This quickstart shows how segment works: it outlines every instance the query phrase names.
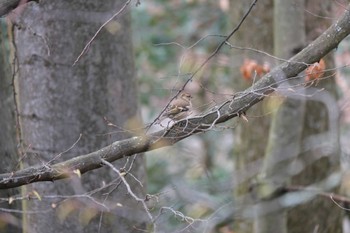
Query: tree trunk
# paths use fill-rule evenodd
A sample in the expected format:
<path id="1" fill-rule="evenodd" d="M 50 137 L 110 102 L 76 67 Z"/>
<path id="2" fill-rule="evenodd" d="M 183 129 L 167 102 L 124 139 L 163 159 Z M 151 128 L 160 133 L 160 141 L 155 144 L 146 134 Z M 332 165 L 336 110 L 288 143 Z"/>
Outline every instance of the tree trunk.
<path id="1" fill-rule="evenodd" d="M 18 141 L 17 132 L 18 126 L 16 122 L 16 108 L 14 88 L 14 76 L 12 75 L 14 58 L 14 48 L 12 42 L 13 35 L 12 32 L 13 27 L 11 23 L 4 18 L 0 18 L 0 127 L 1 131 L 0 136 L 0 154 L 1 158 L 0 163 L 0 173 L 6 173 L 15 170 L 20 163 L 18 161 L 19 157 L 17 149 Z M 21 215 L 5 211 L 1 211 L 0 216 L 0 232 L 22 232 L 21 227 Z M 4 190 L 0 190 L 0 198 L 6 198 L 15 196 L 20 193 L 20 188 Z M 5 209 L 15 209 L 20 210 L 21 206 L 20 202 L 14 202 L 10 203 L 5 201 L 0 201 L 0 208 Z"/>
<path id="2" fill-rule="evenodd" d="M 265 150 L 270 119 L 267 109 L 269 98 L 266 98 L 263 104 L 256 105 L 247 112 L 248 122 L 242 121 L 235 130 L 235 148 L 233 157 L 235 165 L 235 174 L 233 175 L 236 185 L 234 195 L 238 205 L 242 207 L 237 214 L 241 216 L 241 212 L 249 211 L 250 205 L 254 201 L 250 193 L 250 187 L 258 172 L 263 154 L 261 152 Z M 272 29 L 272 1 L 262 1 L 257 4 L 240 29 L 234 35 L 231 41 L 233 45 L 238 46 L 252 48 L 267 52 L 272 53 L 273 38 Z M 254 59 L 261 63 L 271 60 L 270 58 L 259 53 L 252 52 L 248 50 L 236 50 L 232 49 L 233 64 L 237 64 L 233 72 L 233 86 L 236 91 L 240 91 L 250 86 L 253 81 L 249 82 L 243 79 L 238 68 L 242 65 L 245 58 Z M 233 29 L 247 11 L 250 4 L 250 1 L 232 1 L 230 15 L 231 27 Z M 234 231 L 241 232 L 252 232 L 254 215 L 249 214 L 239 219 L 234 219 Z"/>
<path id="3" fill-rule="evenodd" d="M 299 78 L 281 84 L 280 93 L 274 98 L 280 98 L 282 102 L 279 106 L 275 106 L 275 111 L 273 115 L 265 156 L 264 163 L 261 173 L 263 178 L 260 185 L 258 193 L 259 198 L 267 200 L 258 204 L 258 211 L 255 232 L 264 233 L 287 233 L 287 223 L 285 207 L 281 203 L 278 198 L 273 196 L 280 187 L 289 183 L 292 170 L 295 169 L 292 165 L 296 158 L 300 153 L 303 122 L 303 118 L 305 111 L 305 103 L 302 90 L 288 93 L 287 89 L 294 89 L 298 83 L 304 82 Z M 305 44 L 304 5 L 304 0 L 291 1 L 285 0 L 274 0 L 274 55 L 283 59 L 287 59 L 293 56 L 293 51 Z"/>
<path id="4" fill-rule="evenodd" d="M 302 165 L 303 170 L 292 179 L 292 185 L 298 185 L 305 186 L 312 185 L 326 192 L 337 192 L 339 185 L 340 158 L 339 143 L 339 110 L 337 104 L 336 86 L 333 71 L 328 71 L 322 77 L 329 77 L 320 81 L 311 91 L 315 88 L 325 90 L 314 96 L 306 103 L 306 113 L 304 116 L 304 123 L 302 135 L 303 142 L 302 151 L 298 158 L 298 163 Z M 342 232 L 342 210 L 327 198 L 312 195 L 310 199 L 304 204 L 298 206 L 288 211 L 288 232 L 308 232 L 333 233 Z M 306 33 L 308 42 L 314 39 L 332 23 L 329 19 L 321 17 L 315 17 L 315 15 L 324 16 L 331 16 L 331 10 L 332 2 L 326 1 L 307 0 L 305 8 L 314 14 L 306 14 Z M 324 58 L 326 63 L 326 69 L 332 69 L 334 65 L 333 53 Z M 301 192 L 298 201 L 303 201 L 302 196 L 309 192 Z"/>
<path id="5" fill-rule="evenodd" d="M 130 17 L 128 10 L 125 11 L 100 32 L 86 53 L 76 65 L 72 66 L 79 53 L 97 30 L 112 14 L 123 6 L 123 1 L 97 1 L 93 0 L 83 1 L 58 1 L 42 1 L 38 4 L 29 4 L 18 19 L 15 34 L 19 72 L 18 76 L 19 84 L 18 88 L 22 141 L 22 145 L 27 166 L 38 164 L 56 162 L 69 158 L 74 154 L 82 154 L 96 150 L 115 140 L 130 136 L 123 130 L 134 119 L 138 119 L 131 36 Z M 30 232 L 134 232 L 136 228 L 143 228 L 145 214 L 137 215 L 140 205 L 128 195 L 117 174 L 105 167 L 81 177 L 72 175 L 72 179 L 28 185 L 23 195 L 28 194 L 35 197 L 40 196 L 42 200 L 27 200 L 25 210 L 37 212 L 25 215 L 24 230 Z M 144 177 L 143 162 L 139 155 L 131 171 L 135 177 Z M 127 174 L 126 178 L 131 184 L 132 189 L 137 195 L 143 191 L 139 184 Z M 114 133 L 108 135 L 104 134 L 108 131 L 108 122 L 118 126 Z M 131 166 L 131 162 L 123 161 L 113 164 L 118 168 Z M 85 195 L 85 197 L 73 198 L 69 195 Z"/>

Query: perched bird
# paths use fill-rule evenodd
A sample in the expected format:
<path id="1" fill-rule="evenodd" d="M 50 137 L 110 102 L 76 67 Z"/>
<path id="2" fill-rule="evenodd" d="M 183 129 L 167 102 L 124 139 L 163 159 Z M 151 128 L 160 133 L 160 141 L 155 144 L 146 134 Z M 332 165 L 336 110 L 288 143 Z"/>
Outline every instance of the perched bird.
<path id="1" fill-rule="evenodd" d="M 163 114 L 160 120 L 162 120 L 166 118 L 169 118 L 175 121 L 180 120 L 185 118 L 191 114 L 192 105 L 191 101 L 192 97 L 189 93 L 183 92 L 185 93 L 182 93 L 175 99 L 170 103 L 166 110 Z"/>

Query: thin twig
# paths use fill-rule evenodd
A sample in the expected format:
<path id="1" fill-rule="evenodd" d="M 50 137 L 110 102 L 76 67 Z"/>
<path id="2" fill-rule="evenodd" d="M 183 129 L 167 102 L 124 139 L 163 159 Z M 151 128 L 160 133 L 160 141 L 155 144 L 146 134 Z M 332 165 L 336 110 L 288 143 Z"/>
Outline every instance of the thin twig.
<path id="1" fill-rule="evenodd" d="M 178 97 L 178 96 L 193 79 L 198 72 L 215 56 L 226 43 L 232 36 L 235 32 L 237 32 L 247 17 L 250 13 L 252 9 L 255 5 L 258 0 L 254 0 L 251 4 L 247 11 L 244 15 L 241 20 L 235 28 L 231 31 L 229 35 L 225 37 L 225 38 L 210 55 L 191 75 L 173 97 L 169 100 L 167 104 L 158 115 L 154 120 L 148 127 L 146 132 L 154 125 L 166 110 L 174 99 Z"/>
<path id="2" fill-rule="evenodd" d="M 129 1 L 126 1 L 122 8 L 111 17 L 104 23 L 99 28 L 94 35 L 85 46 L 81 53 L 79 55 L 74 62 L 72 66 L 75 66 L 76 64 L 80 59 L 87 51 L 91 45 L 92 43 L 103 28 L 111 21 L 126 9 L 126 7 L 130 4 L 131 0 L 127 0 Z"/>
<path id="3" fill-rule="evenodd" d="M 153 218 L 153 217 L 149 211 L 147 206 L 144 200 L 136 196 L 136 194 L 132 191 L 130 186 L 128 182 L 126 180 L 123 174 L 117 169 L 109 162 L 107 160 L 101 159 L 101 162 L 109 167 L 115 172 L 117 173 L 124 184 L 128 192 L 137 202 L 141 202 L 145 211 L 146 212 L 148 216 L 152 223 L 154 221 Z"/>

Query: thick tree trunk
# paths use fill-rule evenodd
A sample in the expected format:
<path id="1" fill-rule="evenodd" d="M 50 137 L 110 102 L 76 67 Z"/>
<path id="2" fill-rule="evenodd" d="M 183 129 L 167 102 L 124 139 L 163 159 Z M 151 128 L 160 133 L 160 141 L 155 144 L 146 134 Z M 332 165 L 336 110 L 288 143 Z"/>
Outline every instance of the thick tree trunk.
<path id="1" fill-rule="evenodd" d="M 112 14 L 123 6 L 123 1 L 100 1 L 90 0 L 71 1 L 57 0 L 30 4 L 18 18 L 15 33 L 19 71 L 18 86 L 22 140 L 22 147 L 26 151 L 25 160 L 28 166 L 66 159 L 73 154 L 83 154 L 100 148 L 115 140 L 130 136 L 124 131 L 120 131 L 133 119 L 137 119 L 136 85 L 135 83 L 131 39 L 130 16 L 127 10 L 110 23 L 95 39 L 89 50 L 73 68 L 73 62 L 96 31 Z M 133 232 L 144 219 L 136 217 L 134 212 L 139 210 L 140 205 L 128 195 L 117 174 L 106 168 L 84 175 L 81 179 L 77 178 L 52 183 L 46 182 L 26 186 L 25 193 L 33 195 L 37 193 L 42 197 L 42 201 L 30 200 L 26 202 L 26 211 L 37 211 L 37 213 L 25 215 L 24 229 L 29 232 Z M 68 195 L 83 194 L 93 198 L 106 206 L 98 205 L 88 198 L 60 198 L 59 195 Z M 141 186 L 130 176 L 125 177 L 131 182 L 134 193 L 141 193 Z M 108 123 L 105 119 L 118 126 L 113 134 L 105 135 L 108 130 Z M 143 169 L 134 169 L 130 171 L 137 177 L 143 177 Z M 134 168 L 141 168 L 143 158 L 138 158 L 133 165 Z M 115 184 L 93 193 L 88 193 L 111 182 Z M 124 160 L 115 164 L 117 168 L 130 166 L 130 161 L 126 166 Z"/>

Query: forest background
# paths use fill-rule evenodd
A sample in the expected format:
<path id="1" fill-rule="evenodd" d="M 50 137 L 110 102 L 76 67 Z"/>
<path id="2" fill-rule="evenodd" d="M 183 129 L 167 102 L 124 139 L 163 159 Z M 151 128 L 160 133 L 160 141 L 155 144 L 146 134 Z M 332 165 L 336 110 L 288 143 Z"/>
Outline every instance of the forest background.
<path id="1" fill-rule="evenodd" d="M 183 89 L 193 96 L 193 116 L 201 116 L 228 100 L 237 98 L 247 88 L 257 86 L 263 75 L 295 55 L 317 38 L 346 11 L 346 2 L 334 1 L 255 1 L 211 1 L 107 1 L 103 4 L 92 1 L 62 2 L 43 1 L 26 3 L 1 20 L 1 96 L 1 128 L 5 129 L 0 139 L 2 184 L 6 185 L 16 172 L 34 165 L 50 169 L 57 163 L 98 150 L 116 141 L 172 127 L 173 122 L 157 125 L 154 121 L 171 99 Z M 65 180 L 35 183 L 32 179 L 40 179 L 40 173 L 35 173 L 19 188 L 7 188 L 1 191 L 1 228 L 6 232 L 95 232 L 349 232 L 346 214 L 350 189 L 347 172 L 349 157 L 349 39 L 345 39 L 337 48 L 324 58 L 326 69 L 323 75 L 315 80 L 303 72 L 294 77 L 284 77 L 278 87 L 271 84 L 272 94 L 259 94 L 265 99 L 245 111 L 238 112 L 237 117 L 220 125 L 213 123 L 200 134 L 195 134 L 176 144 L 160 144 L 163 148 L 144 154 L 137 154 L 116 163 L 102 159 L 99 163 L 103 168 L 93 171 L 65 167 Z M 141 130 L 149 124 L 154 124 L 149 130 Z M 234 28 L 239 29 L 228 38 Z"/>

